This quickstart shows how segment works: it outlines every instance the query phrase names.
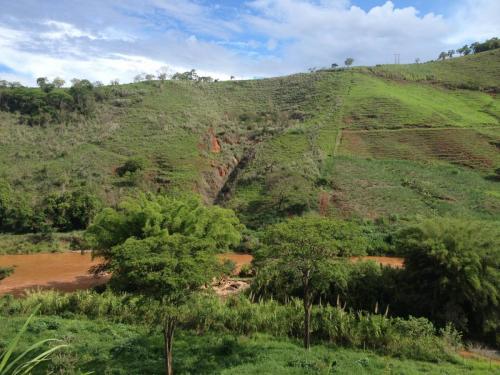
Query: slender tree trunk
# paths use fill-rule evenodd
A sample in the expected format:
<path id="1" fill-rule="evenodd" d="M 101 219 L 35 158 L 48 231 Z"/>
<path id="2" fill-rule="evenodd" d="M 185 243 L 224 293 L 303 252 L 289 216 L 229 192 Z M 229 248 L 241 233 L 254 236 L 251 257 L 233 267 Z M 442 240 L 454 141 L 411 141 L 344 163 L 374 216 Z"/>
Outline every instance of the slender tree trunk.
<path id="1" fill-rule="evenodd" d="M 303 283 L 303 288 L 304 294 L 303 298 L 304 314 L 304 348 L 309 349 L 310 347 L 310 332 L 311 310 L 311 304 L 309 284 L 309 272 L 306 273 L 308 274 L 304 274 Z"/>
<path id="2" fill-rule="evenodd" d="M 175 326 L 175 320 L 168 319 L 164 327 L 164 353 L 165 365 L 166 375 L 173 375 L 173 362 L 172 353 L 173 337 Z"/>

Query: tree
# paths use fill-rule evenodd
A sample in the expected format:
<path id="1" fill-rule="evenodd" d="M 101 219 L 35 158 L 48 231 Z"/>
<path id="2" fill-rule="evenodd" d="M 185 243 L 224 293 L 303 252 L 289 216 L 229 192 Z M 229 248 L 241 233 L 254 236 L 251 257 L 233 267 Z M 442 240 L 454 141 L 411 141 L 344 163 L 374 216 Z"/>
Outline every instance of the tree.
<path id="1" fill-rule="evenodd" d="M 145 75 L 147 74 L 143 73 L 139 73 L 141 74 L 137 74 L 134 78 L 134 82 L 137 83 L 141 82 L 145 80 Z"/>
<path id="2" fill-rule="evenodd" d="M 447 58 L 448 54 L 445 52 L 441 52 L 439 55 L 438 60 L 442 60 L 443 61 Z"/>
<path id="3" fill-rule="evenodd" d="M 36 81 L 38 86 L 46 93 L 48 93 L 53 90 L 56 86 L 48 81 L 48 78 L 44 77 L 38 77 Z"/>
<path id="4" fill-rule="evenodd" d="M 332 63 L 331 66 L 332 69 L 336 69 L 338 66 L 338 64 L 336 63 Z"/>
<path id="5" fill-rule="evenodd" d="M 415 61 L 416 64 L 419 64 L 420 62 L 420 58 L 416 58 Z"/>
<path id="6" fill-rule="evenodd" d="M 311 321 L 311 312 L 314 299 L 328 287 L 329 273 L 336 256 L 348 254 L 357 249 L 363 250 L 363 241 L 357 232 L 351 230 L 350 224 L 337 222 L 327 219 L 316 217 L 299 217 L 272 226 L 266 231 L 263 241 L 265 246 L 256 254 L 257 276 L 256 282 L 265 284 L 269 282 L 268 275 L 273 275 L 278 281 L 277 288 L 289 292 L 298 286 L 302 294 L 304 313 L 304 327 L 303 340 L 305 349 L 310 347 Z"/>
<path id="7" fill-rule="evenodd" d="M 64 86 L 65 82 L 66 81 L 59 77 L 56 77 L 52 82 L 52 83 L 56 88 L 60 88 Z"/>
<path id="8" fill-rule="evenodd" d="M 458 53 L 465 56 L 470 54 L 471 53 L 471 49 L 467 44 L 462 47 L 458 49 L 457 50 Z"/>
<path id="9" fill-rule="evenodd" d="M 81 114 L 86 115 L 90 115 L 94 109 L 95 97 L 93 92 L 94 88 L 91 82 L 85 79 L 81 80 L 79 79 L 72 79 L 72 86 L 69 91 L 70 95 L 74 98 L 75 107 Z"/>
<path id="10" fill-rule="evenodd" d="M 233 212 L 216 206 L 206 207 L 196 198 L 180 199 L 148 194 L 140 194 L 135 198 L 130 198 L 120 204 L 117 210 L 109 208 L 102 211 L 87 232 L 87 237 L 97 250 L 95 254 L 104 256 L 107 268 L 112 271 L 111 286 L 115 289 L 136 293 L 156 302 L 155 321 L 161 324 L 164 337 L 164 350 L 166 374 L 172 374 L 172 348 L 174 331 L 182 315 L 182 308 L 191 294 L 210 282 L 219 271 L 220 264 L 214 256 L 215 252 L 237 245 L 241 240 L 241 225 Z"/>
<path id="11" fill-rule="evenodd" d="M 349 67 L 350 66 L 354 63 L 354 59 L 350 57 L 348 57 L 345 61 L 345 66 Z"/>
<path id="12" fill-rule="evenodd" d="M 398 247 L 406 253 L 405 262 L 404 279 L 408 289 L 406 295 L 413 314 L 421 314 L 440 324 L 451 322 L 460 329 L 476 335 L 493 334 L 500 326 L 500 228 L 494 223 L 447 218 L 439 219 L 429 219 L 405 229 L 399 234 Z"/>
<path id="13" fill-rule="evenodd" d="M 447 55 L 450 59 L 454 56 L 455 52 L 455 50 L 448 50 Z"/>

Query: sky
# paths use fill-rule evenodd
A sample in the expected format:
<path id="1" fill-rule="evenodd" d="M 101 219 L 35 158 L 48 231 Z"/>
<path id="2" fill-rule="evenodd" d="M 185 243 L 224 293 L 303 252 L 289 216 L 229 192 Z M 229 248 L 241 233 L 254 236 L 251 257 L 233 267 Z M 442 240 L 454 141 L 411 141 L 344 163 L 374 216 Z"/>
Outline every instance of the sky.
<path id="1" fill-rule="evenodd" d="M 370 65 L 392 63 L 397 52 L 402 63 L 435 59 L 440 51 L 459 48 L 464 44 L 500 35 L 500 0 L 232 0 L 31 0 L 0 0 L 0 78 L 33 86 L 37 77 L 60 77 L 68 81 L 73 78 L 84 78 L 105 83 L 118 78 L 122 83 L 129 82 L 139 73 L 175 72 L 196 69 L 200 74 L 222 79 L 235 78 L 246 79 L 284 75 L 308 70 L 313 67 L 325 67 L 335 63 L 342 65 L 347 57 L 353 57 L 355 65 Z"/>

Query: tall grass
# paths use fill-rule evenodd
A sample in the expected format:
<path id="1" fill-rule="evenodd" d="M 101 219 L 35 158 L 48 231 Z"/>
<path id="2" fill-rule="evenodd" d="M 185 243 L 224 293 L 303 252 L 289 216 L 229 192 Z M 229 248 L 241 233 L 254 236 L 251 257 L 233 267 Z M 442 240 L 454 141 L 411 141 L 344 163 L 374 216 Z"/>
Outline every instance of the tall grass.
<path id="1" fill-rule="evenodd" d="M 423 318 L 391 318 L 383 315 L 348 311 L 339 306 L 321 305 L 313 308 L 312 325 L 312 338 L 317 343 L 326 342 L 340 346 L 373 350 L 381 354 L 405 358 L 430 361 L 453 361 L 456 356 L 448 338 L 454 331 L 439 335 L 432 323 Z M 303 309 L 301 300 L 293 299 L 284 305 L 272 300 L 253 302 L 247 297 L 242 295 L 223 301 L 212 295 L 203 294 L 197 296 L 190 302 L 182 320 L 182 326 L 201 334 L 212 332 L 241 335 L 252 335 L 258 333 L 270 334 L 276 337 L 300 338 L 303 331 Z M 85 317 L 89 319 L 105 319 L 115 322 L 137 324 L 155 320 L 155 307 L 147 304 L 138 297 L 134 297 L 123 294 L 118 295 L 108 292 L 101 294 L 88 291 L 81 291 L 70 294 L 62 294 L 55 292 L 32 292 L 24 300 L 5 297 L 0 300 L 0 313 L 4 315 L 27 314 L 34 306 L 41 305 L 40 312 L 46 315 L 57 315 L 65 317 Z"/>

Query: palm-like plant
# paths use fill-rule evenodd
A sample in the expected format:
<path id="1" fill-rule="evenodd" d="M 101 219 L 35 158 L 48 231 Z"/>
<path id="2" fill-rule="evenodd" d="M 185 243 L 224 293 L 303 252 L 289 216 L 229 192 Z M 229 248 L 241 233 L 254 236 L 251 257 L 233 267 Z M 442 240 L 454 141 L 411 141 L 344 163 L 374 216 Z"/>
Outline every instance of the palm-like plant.
<path id="1" fill-rule="evenodd" d="M 0 354 L 0 375 L 21 375 L 30 374 L 33 369 L 41 363 L 47 360 L 55 352 L 63 348 L 69 346 L 64 344 L 57 345 L 37 355 L 33 358 L 29 359 L 30 355 L 38 349 L 47 343 L 61 341 L 54 339 L 47 339 L 37 342 L 24 351 L 23 353 L 12 359 L 11 360 L 12 355 L 18 344 L 20 339 L 27 329 L 30 323 L 40 307 L 39 305 L 26 321 L 19 332 L 9 344 L 4 352 Z"/>

